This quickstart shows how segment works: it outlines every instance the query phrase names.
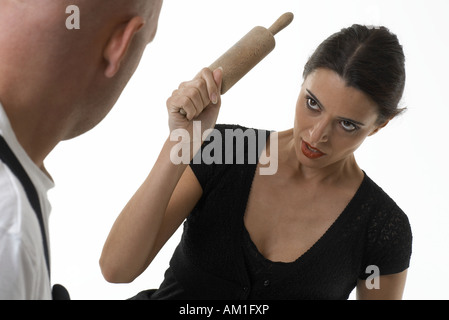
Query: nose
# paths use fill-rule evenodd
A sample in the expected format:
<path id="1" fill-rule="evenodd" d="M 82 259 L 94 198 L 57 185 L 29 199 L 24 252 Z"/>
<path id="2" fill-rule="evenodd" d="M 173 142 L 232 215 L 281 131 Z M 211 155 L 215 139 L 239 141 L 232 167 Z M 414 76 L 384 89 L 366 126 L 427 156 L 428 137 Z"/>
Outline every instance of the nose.
<path id="1" fill-rule="evenodd" d="M 317 121 L 309 130 L 309 142 L 312 146 L 316 147 L 319 143 L 323 143 L 328 141 L 329 137 L 329 131 L 330 129 L 329 122 L 324 119 L 320 121 Z"/>

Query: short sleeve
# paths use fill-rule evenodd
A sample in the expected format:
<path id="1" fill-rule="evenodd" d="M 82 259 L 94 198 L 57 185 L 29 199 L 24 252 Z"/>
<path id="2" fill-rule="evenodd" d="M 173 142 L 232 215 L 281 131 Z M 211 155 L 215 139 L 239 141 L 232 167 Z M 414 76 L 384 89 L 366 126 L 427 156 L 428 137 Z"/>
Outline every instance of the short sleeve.
<path id="1" fill-rule="evenodd" d="M 224 141 L 223 143 L 224 132 L 226 128 L 230 128 L 233 126 L 227 125 L 217 124 L 214 129 L 205 140 L 200 149 L 193 158 L 190 163 L 190 167 L 198 180 L 204 192 L 205 191 L 216 173 L 216 170 L 222 168 L 223 161 L 222 157 L 224 148 Z"/>
<path id="2" fill-rule="evenodd" d="M 213 171 L 212 165 L 206 165 L 203 163 L 197 163 L 193 160 L 201 155 L 201 151 L 202 149 L 200 149 L 190 163 L 190 167 L 195 175 L 200 184 L 203 191 L 207 188 L 207 184 L 210 179 L 212 175 Z M 204 147 L 204 143 L 202 147 L 203 148 Z"/>
<path id="3" fill-rule="evenodd" d="M 190 163 L 190 167 L 198 180 L 204 192 L 207 192 L 208 188 L 217 183 L 223 183 L 223 176 L 225 172 L 233 171 L 226 177 L 232 181 L 240 178 L 238 171 L 232 170 L 228 170 L 235 164 L 239 164 L 239 168 L 256 165 L 263 149 L 270 134 L 270 131 L 264 130 L 258 130 L 237 125 L 223 124 L 217 124 L 205 140 L 200 149 Z"/>
<path id="4" fill-rule="evenodd" d="M 395 205 L 393 207 L 385 208 L 378 213 L 376 218 L 372 221 L 368 231 L 368 246 L 364 264 L 361 273 L 360 278 L 365 279 L 372 274 L 366 272 L 367 266 L 374 266 L 378 268 L 380 275 L 386 275 L 398 273 L 404 271 L 409 267 L 412 251 L 412 230 L 407 216 L 400 208 Z"/>

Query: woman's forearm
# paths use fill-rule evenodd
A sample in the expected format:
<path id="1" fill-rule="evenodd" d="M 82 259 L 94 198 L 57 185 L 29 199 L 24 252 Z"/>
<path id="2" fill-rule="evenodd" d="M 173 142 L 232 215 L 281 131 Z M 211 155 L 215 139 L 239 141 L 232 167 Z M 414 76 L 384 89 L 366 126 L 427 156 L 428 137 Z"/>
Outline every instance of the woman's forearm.
<path id="1" fill-rule="evenodd" d="M 143 272 L 150 262 L 148 258 L 152 251 L 169 202 L 175 188 L 187 165 L 183 164 L 175 165 L 170 161 L 170 151 L 176 143 L 167 139 L 153 168 L 144 182 L 125 207 L 115 222 L 105 243 L 100 260 L 101 271 L 108 282 L 130 282 Z"/>
<path id="2" fill-rule="evenodd" d="M 193 80 L 182 83 L 167 101 L 167 108 L 169 116 L 169 128 L 171 133 L 182 133 L 180 142 L 167 139 L 153 168 L 145 181 L 125 207 L 115 222 L 105 243 L 100 260 L 100 265 L 104 278 L 110 282 L 131 282 L 145 270 L 159 250 L 189 213 L 201 195 L 202 190 L 197 181 L 190 175 L 185 180 L 181 179 L 189 161 L 183 161 L 176 165 L 172 160 L 171 156 L 172 150 L 176 154 L 180 145 L 182 150 L 189 150 L 188 160 L 193 158 L 193 154 L 199 149 L 204 131 L 214 126 L 221 105 L 220 92 L 223 73 L 221 67 L 214 71 L 204 68 Z M 200 127 L 199 140 L 194 133 L 195 126 L 194 119 L 202 124 Z M 175 190 L 180 180 L 184 182 Z M 184 110 L 185 115 L 180 114 L 180 110 Z"/>

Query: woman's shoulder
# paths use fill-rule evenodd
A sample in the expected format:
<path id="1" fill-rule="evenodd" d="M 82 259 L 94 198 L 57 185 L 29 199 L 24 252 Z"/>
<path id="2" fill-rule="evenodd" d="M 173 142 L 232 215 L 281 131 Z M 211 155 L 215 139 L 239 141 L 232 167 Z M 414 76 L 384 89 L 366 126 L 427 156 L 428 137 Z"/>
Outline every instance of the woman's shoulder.
<path id="1" fill-rule="evenodd" d="M 392 240 L 398 236 L 407 242 L 411 241 L 412 236 L 410 223 L 407 215 L 400 207 L 381 187 L 365 174 L 365 181 L 364 179 L 365 188 L 366 206 L 369 212 L 370 220 L 368 232 L 371 242 L 382 242 Z"/>
<path id="2" fill-rule="evenodd" d="M 404 215 L 405 214 L 393 198 L 388 195 L 381 186 L 380 186 L 365 173 L 364 172 L 363 192 L 368 199 L 367 200 L 373 204 L 375 204 L 377 210 L 383 209 L 388 210 L 393 210 Z"/>
<path id="3" fill-rule="evenodd" d="M 236 124 L 217 124 L 209 133 L 204 142 L 202 153 L 203 156 L 208 156 L 210 150 L 218 151 L 219 155 L 215 151 L 213 154 L 213 158 L 207 160 L 206 162 L 218 164 L 255 164 L 262 150 L 265 146 L 267 140 L 270 135 L 271 131 L 263 129 L 258 129 Z"/>
<path id="4" fill-rule="evenodd" d="M 270 131 L 252 128 L 236 124 L 216 124 L 214 128 L 209 131 L 207 137 L 203 137 L 204 141 L 200 150 L 191 161 L 190 166 L 205 191 L 210 183 L 216 184 L 217 178 L 224 184 L 223 175 L 226 173 L 230 179 L 240 177 L 243 171 L 248 170 L 252 171 L 253 167 L 257 165 L 257 161 L 269 135 Z"/>
<path id="5" fill-rule="evenodd" d="M 367 176 L 365 175 L 365 182 L 366 201 L 364 204 L 366 207 L 366 213 L 369 217 L 366 237 L 367 243 L 367 253 L 365 257 L 367 265 L 375 265 L 379 267 L 382 274 L 390 274 L 400 272 L 408 268 L 412 251 L 412 229 L 408 218 L 406 214 L 398 205 L 383 189 Z"/>
<path id="6" fill-rule="evenodd" d="M 227 133 L 230 134 L 236 132 L 241 132 L 245 133 L 252 132 L 258 133 L 256 132 L 265 132 L 269 133 L 272 131 L 266 129 L 256 128 L 245 126 L 238 124 L 229 124 L 219 123 L 221 124 L 216 124 L 213 130 L 211 131 L 217 131 L 224 135 Z"/>

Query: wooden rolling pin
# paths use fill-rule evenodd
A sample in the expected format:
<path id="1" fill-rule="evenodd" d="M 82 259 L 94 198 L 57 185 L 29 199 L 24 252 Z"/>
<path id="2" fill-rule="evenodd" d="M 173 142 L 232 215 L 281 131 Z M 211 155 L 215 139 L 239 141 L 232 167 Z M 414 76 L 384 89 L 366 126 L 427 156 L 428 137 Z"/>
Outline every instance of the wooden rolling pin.
<path id="1" fill-rule="evenodd" d="M 221 94 L 224 94 L 254 67 L 270 53 L 275 47 L 275 35 L 289 25 L 293 21 L 294 15 L 289 12 L 282 15 L 269 29 L 259 26 L 255 27 L 233 46 L 211 65 L 209 67 L 212 71 L 219 67 L 223 67 L 223 78 Z M 185 111 L 181 108 L 180 112 L 185 115 Z"/>

